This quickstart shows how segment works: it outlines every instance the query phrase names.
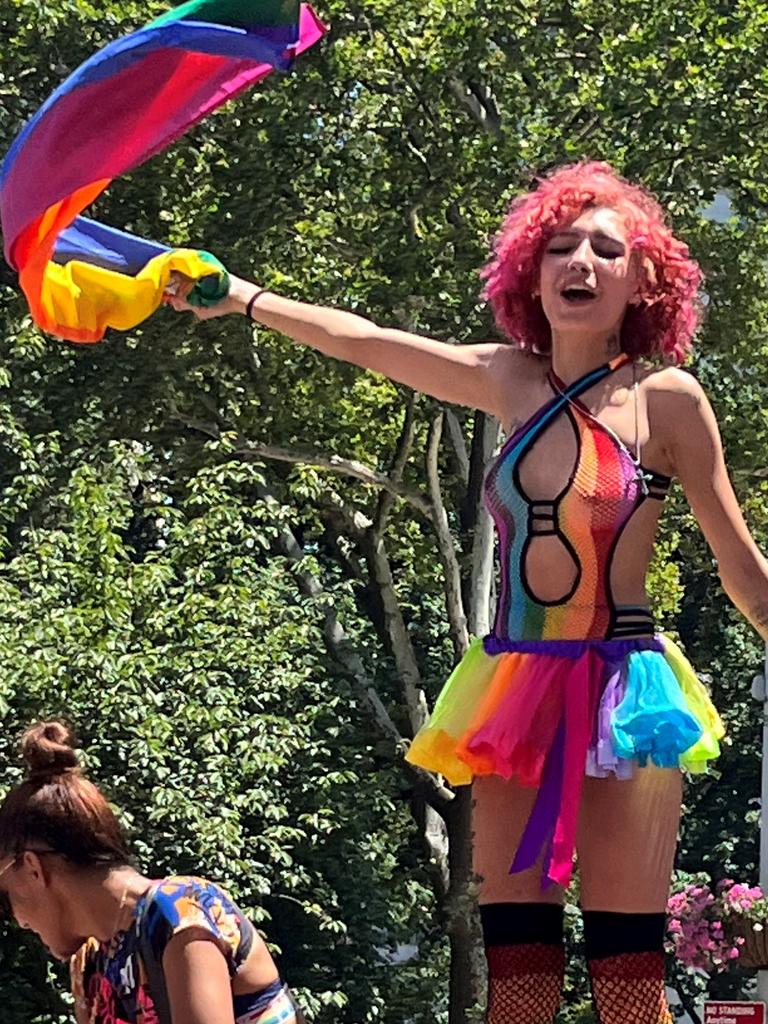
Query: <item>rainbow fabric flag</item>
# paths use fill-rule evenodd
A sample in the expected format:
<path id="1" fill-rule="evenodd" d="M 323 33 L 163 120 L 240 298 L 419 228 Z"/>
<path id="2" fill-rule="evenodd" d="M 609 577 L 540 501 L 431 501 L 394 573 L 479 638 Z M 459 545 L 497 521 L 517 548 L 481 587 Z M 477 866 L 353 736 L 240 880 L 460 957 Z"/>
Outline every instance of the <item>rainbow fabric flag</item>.
<path id="1" fill-rule="evenodd" d="M 136 326 L 159 306 L 173 270 L 200 281 L 225 275 L 222 266 L 208 254 L 189 249 L 171 249 L 79 215 L 116 179 L 158 153 L 212 111 L 276 69 L 288 71 L 294 58 L 321 39 L 326 30 L 310 6 L 294 0 L 190 0 L 139 30 L 109 44 L 80 66 L 47 100 L 15 139 L 0 170 L 0 213 L 6 261 L 17 271 L 34 320 L 47 332 L 74 342 L 99 342 L 108 327 L 126 330 Z"/>

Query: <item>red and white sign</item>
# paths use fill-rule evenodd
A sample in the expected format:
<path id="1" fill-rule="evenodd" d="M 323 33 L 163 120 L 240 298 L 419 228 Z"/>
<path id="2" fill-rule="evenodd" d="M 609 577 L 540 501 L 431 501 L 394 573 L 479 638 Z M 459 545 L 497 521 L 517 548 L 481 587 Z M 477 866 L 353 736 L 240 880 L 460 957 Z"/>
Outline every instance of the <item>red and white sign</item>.
<path id="1" fill-rule="evenodd" d="M 764 1002 L 722 1001 L 707 1001 L 704 1005 L 704 1015 L 703 1024 L 766 1024 L 766 1008 Z"/>

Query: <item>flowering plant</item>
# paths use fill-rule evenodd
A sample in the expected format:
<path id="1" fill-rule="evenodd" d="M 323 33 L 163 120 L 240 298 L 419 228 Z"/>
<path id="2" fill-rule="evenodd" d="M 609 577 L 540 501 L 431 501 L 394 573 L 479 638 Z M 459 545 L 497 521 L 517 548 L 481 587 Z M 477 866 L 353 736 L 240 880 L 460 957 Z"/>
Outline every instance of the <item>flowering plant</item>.
<path id="1" fill-rule="evenodd" d="M 713 890 L 705 876 L 694 876 L 670 896 L 668 904 L 668 920 L 667 948 L 689 969 L 710 974 L 721 972 L 740 957 L 745 941 L 744 928 L 761 933 L 768 918 L 768 900 L 759 886 L 751 886 L 728 879 L 720 882 Z"/>
<path id="2" fill-rule="evenodd" d="M 724 916 L 737 916 L 753 923 L 754 930 L 762 930 L 763 923 L 768 917 L 768 899 L 764 894 L 760 886 L 750 886 L 727 879 L 718 883 L 717 890 L 722 904 Z"/>

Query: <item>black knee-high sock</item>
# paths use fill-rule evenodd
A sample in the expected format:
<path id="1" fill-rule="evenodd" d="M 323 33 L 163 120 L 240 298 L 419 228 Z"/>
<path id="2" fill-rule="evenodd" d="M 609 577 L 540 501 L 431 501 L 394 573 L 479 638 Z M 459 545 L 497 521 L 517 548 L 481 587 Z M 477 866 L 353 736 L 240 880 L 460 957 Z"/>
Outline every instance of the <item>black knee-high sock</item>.
<path id="1" fill-rule="evenodd" d="M 585 944 L 594 1002 L 600 1024 L 673 1024 L 665 994 L 664 975 L 664 938 L 666 919 L 664 914 L 627 914 L 599 911 L 587 911 L 583 913 Z"/>
<path id="2" fill-rule="evenodd" d="M 565 961 L 563 942 L 563 910 L 561 906 L 545 903 L 499 903 L 482 905 L 480 909 L 489 973 L 487 1024 L 551 1024 L 559 1007 L 563 982 Z"/>

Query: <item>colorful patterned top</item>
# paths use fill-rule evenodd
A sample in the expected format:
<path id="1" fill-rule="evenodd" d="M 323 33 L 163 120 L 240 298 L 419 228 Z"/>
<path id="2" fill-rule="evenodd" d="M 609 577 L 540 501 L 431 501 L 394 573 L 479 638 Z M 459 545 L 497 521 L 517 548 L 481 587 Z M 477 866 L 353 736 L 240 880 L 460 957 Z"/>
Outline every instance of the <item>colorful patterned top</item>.
<path id="1" fill-rule="evenodd" d="M 163 954 L 171 937 L 188 928 L 202 929 L 213 936 L 226 959 L 230 975 L 234 976 L 247 959 L 253 947 L 254 927 L 222 889 L 210 882 L 194 877 L 171 877 L 153 885 L 138 901 L 131 925 L 107 944 L 90 939 L 71 960 L 72 988 L 81 1018 L 92 1024 L 171 1024 L 169 1003 L 162 965 Z M 233 996 L 233 1007 L 237 1024 L 298 1024 L 303 1018 L 287 989 L 279 979 L 266 989 L 250 994 Z"/>
<path id="2" fill-rule="evenodd" d="M 619 541 L 632 517 L 645 501 L 665 498 L 670 478 L 646 471 L 614 433 L 592 415 L 577 397 L 630 359 L 625 353 L 566 386 L 551 370 L 547 378 L 554 393 L 551 399 L 509 438 L 486 477 L 486 501 L 498 531 L 501 581 L 493 637 L 520 640 L 584 640 L 653 634 L 653 624 L 647 607 L 617 606 L 610 589 L 611 567 Z M 562 416 L 566 416 L 573 430 L 575 461 L 558 488 L 544 499 L 527 495 L 521 480 L 521 466 L 539 440 L 547 444 L 546 432 Z M 531 549 L 544 538 L 556 538 L 572 570 L 572 581 L 555 600 L 537 596 L 537 586 L 526 570 Z"/>

